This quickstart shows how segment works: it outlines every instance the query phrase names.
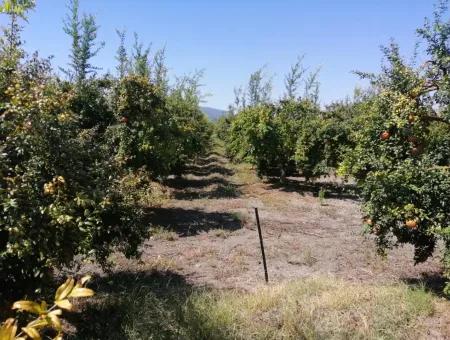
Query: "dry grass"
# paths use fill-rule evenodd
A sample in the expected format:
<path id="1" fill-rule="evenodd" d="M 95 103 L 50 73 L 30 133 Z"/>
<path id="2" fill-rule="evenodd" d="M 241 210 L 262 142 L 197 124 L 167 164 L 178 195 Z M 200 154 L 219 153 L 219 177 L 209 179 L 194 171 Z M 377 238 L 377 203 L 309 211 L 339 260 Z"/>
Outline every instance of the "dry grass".
<path id="1" fill-rule="evenodd" d="M 230 213 L 236 220 L 240 221 L 242 225 L 244 225 L 248 222 L 249 218 L 248 212 L 246 211 L 233 211 L 235 212 L 230 212 Z"/>
<path id="2" fill-rule="evenodd" d="M 185 260 L 189 262 L 192 261 L 198 262 L 200 258 L 201 259 L 205 260 L 204 261 L 208 260 L 217 256 L 218 251 L 212 247 L 194 247 L 188 249 L 184 251 L 182 256 L 186 259 Z"/>
<path id="3" fill-rule="evenodd" d="M 375 286 L 359 284 L 352 284 L 324 279 L 314 278 L 261 289 L 251 294 L 230 292 L 199 294 L 189 300 L 194 319 L 190 322 L 196 325 L 198 338 L 224 339 L 379 339 L 406 339 L 423 335 L 420 319 L 434 313 L 433 297 L 421 290 L 413 290 L 404 285 L 386 286 Z"/>
<path id="4" fill-rule="evenodd" d="M 162 272 L 175 272 L 179 270 L 180 269 L 178 264 L 176 260 L 172 258 L 163 257 L 161 256 L 157 256 L 157 257 L 153 259 L 149 262 L 145 264 L 145 268 L 147 271 Z"/>
<path id="5" fill-rule="evenodd" d="M 312 250 L 310 247 L 306 246 L 301 253 L 301 256 L 294 257 L 288 260 L 288 263 L 296 265 L 305 265 L 309 267 L 312 267 L 318 260 L 314 255 Z"/>
<path id="6" fill-rule="evenodd" d="M 80 339 L 94 339 L 100 334 L 109 339 L 315 339 L 396 339 L 427 338 L 424 319 L 438 312 L 442 301 L 421 289 L 413 289 L 403 284 L 384 286 L 350 283 L 343 281 L 319 278 L 306 279 L 274 286 L 260 288 L 250 293 L 235 291 L 200 291 L 184 285 L 176 280 L 163 277 L 146 281 L 130 277 L 126 282 L 116 282 L 119 291 L 113 295 L 109 294 L 104 299 L 99 296 L 96 305 L 90 307 L 94 320 L 82 328 L 83 334 L 78 334 Z M 103 322 L 97 317 L 104 314 L 118 321 L 114 323 Z"/>
<path id="7" fill-rule="evenodd" d="M 215 236 L 219 238 L 226 239 L 231 235 L 231 231 L 223 229 L 215 229 L 210 232 Z"/>
<path id="8" fill-rule="evenodd" d="M 131 268 L 137 272 L 158 273 L 173 272 L 177 272 L 183 268 L 179 263 L 177 257 L 164 256 L 158 255 L 151 258 L 147 258 L 145 261 L 141 260 L 132 259 L 128 259 L 122 254 L 116 253 L 109 258 L 109 259 L 116 269 L 119 268 Z"/>
<path id="9" fill-rule="evenodd" d="M 240 163 L 236 164 L 231 162 L 231 166 L 230 164 L 231 169 L 235 171 L 235 174 L 231 177 L 232 181 L 236 183 L 241 185 L 243 184 L 247 185 L 251 185 L 260 182 L 260 180 L 255 173 L 255 172 L 251 164 L 245 163 Z"/>
<path id="10" fill-rule="evenodd" d="M 173 241 L 178 240 L 179 236 L 176 232 L 170 231 L 164 228 L 159 226 L 155 226 L 155 227 L 150 228 L 150 239 L 156 240 Z"/>

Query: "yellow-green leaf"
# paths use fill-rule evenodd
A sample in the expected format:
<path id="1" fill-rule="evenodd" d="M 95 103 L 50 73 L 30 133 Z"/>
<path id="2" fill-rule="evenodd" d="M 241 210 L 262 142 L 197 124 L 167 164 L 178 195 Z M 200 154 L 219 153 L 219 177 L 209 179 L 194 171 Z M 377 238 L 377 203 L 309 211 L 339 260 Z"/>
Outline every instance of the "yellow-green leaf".
<path id="1" fill-rule="evenodd" d="M 75 287 L 69 295 L 69 297 L 89 297 L 94 295 L 94 291 L 91 289 L 85 288 L 81 288 Z"/>
<path id="2" fill-rule="evenodd" d="M 92 276 L 91 275 L 88 275 L 84 276 L 82 279 L 81 277 L 80 283 L 81 281 L 81 285 L 83 285 L 87 282 L 91 280 Z"/>
<path id="3" fill-rule="evenodd" d="M 74 286 L 75 282 L 73 278 L 68 278 L 65 283 L 60 286 L 57 290 L 55 296 L 55 301 L 63 300 L 69 295 L 72 290 Z"/>
<path id="4" fill-rule="evenodd" d="M 58 331 L 61 331 L 62 328 L 60 319 L 59 319 L 58 315 L 61 315 L 61 310 L 58 310 L 51 312 L 47 315 L 50 320 L 53 328 Z M 56 312 L 59 311 L 59 313 L 53 313 Z"/>
<path id="5" fill-rule="evenodd" d="M 23 301 L 18 301 L 13 304 L 12 309 L 17 309 L 27 311 L 31 313 L 38 314 L 38 315 L 44 312 L 45 312 L 38 303 L 32 301 L 22 300 Z"/>
<path id="6" fill-rule="evenodd" d="M 5 321 L 0 327 L 0 340 L 13 340 L 15 337 L 17 330 L 17 324 L 15 319 L 10 318 Z"/>
<path id="7" fill-rule="evenodd" d="M 57 309 L 55 310 L 54 310 L 48 313 L 48 315 L 55 315 L 59 316 L 62 315 L 62 311 L 61 309 Z"/>
<path id="8" fill-rule="evenodd" d="M 55 301 L 55 304 L 59 307 L 66 310 L 71 310 L 73 306 L 68 299 L 64 299 L 64 300 Z"/>
<path id="9" fill-rule="evenodd" d="M 49 324 L 47 319 L 42 317 L 28 323 L 27 328 L 31 328 L 40 329 L 48 326 L 48 324 Z"/>
<path id="10" fill-rule="evenodd" d="M 41 337 L 39 333 L 35 328 L 29 327 L 23 327 L 22 330 L 24 332 L 33 340 L 41 340 Z"/>

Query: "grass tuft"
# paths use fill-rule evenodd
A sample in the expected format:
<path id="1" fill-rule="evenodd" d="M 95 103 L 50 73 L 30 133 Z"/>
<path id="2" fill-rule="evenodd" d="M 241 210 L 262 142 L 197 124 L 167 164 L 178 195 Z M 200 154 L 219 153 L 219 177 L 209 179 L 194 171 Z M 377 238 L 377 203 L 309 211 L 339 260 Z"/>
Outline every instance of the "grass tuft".
<path id="1" fill-rule="evenodd" d="M 153 241 L 154 240 L 175 241 L 178 240 L 179 236 L 177 233 L 166 229 L 160 226 L 150 227 L 150 237 Z"/>

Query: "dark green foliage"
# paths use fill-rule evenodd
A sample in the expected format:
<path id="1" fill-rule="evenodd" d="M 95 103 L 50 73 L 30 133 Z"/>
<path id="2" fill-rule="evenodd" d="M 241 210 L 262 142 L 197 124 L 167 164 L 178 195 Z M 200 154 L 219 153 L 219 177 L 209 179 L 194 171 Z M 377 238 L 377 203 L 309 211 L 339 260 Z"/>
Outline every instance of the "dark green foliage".
<path id="1" fill-rule="evenodd" d="M 82 129 L 98 128 L 100 131 L 104 131 L 106 127 L 114 123 L 114 114 L 108 102 L 108 95 L 113 84 L 113 80 L 106 78 L 101 79 L 93 79 L 87 80 L 77 86 L 73 87 L 73 95 L 70 99 L 69 105 L 71 110 L 79 115 L 78 123 Z M 67 83 L 62 86 L 72 87 L 71 83 Z"/>
<path id="2" fill-rule="evenodd" d="M 175 120 L 175 129 L 173 137 L 173 141 L 177 144 L 177 160 L 174 168 L 174 172 L 179 174 L 185 164 L 198 155 L 205 153 L 209 146 L 212 133 L 212 126 L 205 115 L 200 108 L 200 85 L 201 73 L 193 76 L 186 76 L 179 79 L 177 83 L 171 90 L 167 98 L 167 108 Z"/>
<path id="3" fill-rule="evenodd" d="M 229 132 L 231 128 L 231 125 L 235 117 L 232 111 L 232 109 L 230 109 L 228 113 L 220 117 L 217 121 L 215 125 L 215 135 L 222 141 L 227 142 L 229 137 Z"/>
<path id="4" fill-rule="evenodd" d="M 450 237 L 450 205 L 448 193 L 450 189 L 449 154 L 450 121 L 448 114 L 448 101 L 450 90 L 448 72 L 448 52 L 446 44 L 450 30 L 450 23 L 441 20 L 447 6 L 441 6 L 435 14 L 433 25 L 428 22 L 418 32 L 426 41 L 429 61 L 418 68 L 408 65 L 401 56 L 397 45 L 393 44 L 384 50 L 388 62 L 379 76 L 369 75 L 377 94 L 372 99 L 364 104 L 365 115 L 358 120 L 357 129 L 350 135 L 356 147 L 348 151 L 339 172 L 354 175 L 358 180 L 363 193 L 363 210 L 366 216 L 367 231 L 374 233 L 377 237 L 379 247 L 381 252 L 399 243 L 410 243 L 415 246 L 415 262 L 423 262 L 433 254 L 437 241 L 442 240 L 445 246 L 444 257 L 445 272 L 448 277 L 448 248 Z"/>
<path id="5" fill-rule="evenodd" d="M 131 66 L 131 73 L 138 76 L 146 78 L 150 78 L 151 72 L 150 61 L 149 63 L 150 47 L 144 49 L 143 44 L 139 40 L 138 34 L 136 32 L 134 35 L 134 41 L 132 57 Z"/>
<path id="6" fill-rule="evenodd" d="M 122 249 L 127 255 L 135 255 L 139 242 L 145 234 L 137 210 L 125 202 L 115 181 L 118 171 L 101 144 L 96 141 L 96 133 L 91 130 L 78 130 L 77 114 L 70 111 L 70 99 L 74 93 L 63 91 L 49 79 L 45 82 L 35 78 L 27 79 L 26 69 L 18 72 L 7 93 L 9 100 L 5 103 L 7 110 L 3 113 L 0 126 L 1 144 L 0 195 L 1 211 L 0 228 L 2 236 L 2 246 L 0 250 L 1 282 L 6 292 L 8 287 L 18 290 L 29 284 L 36 285 L 28 279 L 39 280 L 45 277 L 53 267 L 71 263 L 75 255 L 93 255 L 104 264 L 108 255 L 114 248 Z"/>
<path id="7" fill-rule="evenodd" d="M 117 155 L 121 162 L 136 169 L 145 166 L 150 170 L 155 177 L 168 174 L 176 158 L 176 145 L 172 139 L 172 134 L 174 121 L 167 111 L 163 99 L 157 92 L 155 87 L 148 78 L 139 76 L 129 76 L 120 80 L 116 88 L 113 102 L 117 121 L 121 124 L 115 127 L 117 140 Z"/>
<path id="8" fill-rule="evenodd" d="M 141 198 L 139 192 L 151 199 L 150 182 L 175 172 L 180 173 L 186 164 L 208 148 L 211 128 L 199 107 L 198 78 L 186 78 L 182 85 L 169 87 L 163 49 L 155 57 L 155 75 L 150 74 L 150 65 L 146 62 L 146 70 L 138 71 L 144 65 L 141 52 L 134 70 L 143 75 L 130 75 L 123 40 L 119 54 L 120 80 L 105 76 L 100 78 L 95 75 L 96 68 L 89 63 L 99 50 L 95 42 L 98 28 L 92 16 L 78 17 L 78 0 L 73 0 L 65 30 L 73 41 L 68 82 L 53 76 L 50 60 L 41 60 L 36 54 L 26 59 L 20 43 L 20 28 L 14 20 L 12 36 L 6 34 L 0 42 L 0 201 L 0 285 L 4 294 L 21 294 L 29 287 L 38 288 L 43 279 L 51 275 L 54 269 L 72 265 L 76 258 L 92 257 L 106 267 L 110 252 L 121 251 L 128 257 L 138 255 L 138 247 L 147 235 L 147 226 L 143 221 L 144 207 L 153 203 Z M 134 188 L 132 184 L 147 185 L 147 188 Z M 9 14 L 13 19 L 17 21 L 17 15 Z"/>
<path id="9" fill-rule="evenodd" d="M 318 106 L 318 90 L 317 71 L 307 75 L 302 63 L 303 58 L 299 58 L 297 62 L 292 66 L 285 78 L 286 93 L 283 99 L 274 104 L 269 103 L 271 86 L 270 81 L 265 82 L 262 68 L 251 75 L 248 86 L 246 90 L 239 89 L 235 91 L 235 104 L 229 108 L 233 115 L 225 118 L 217 124 L 218 132 L 227 142 L 227 154 L 235 160 L 245 160 L 255 164 L 259 175 L 278 176 L 282 181 L 289 175 L 300 173 L 308 178 L 328 174 L 337 163 L 342 147 L 347 143 L 344 127 L 345 117 L 336 112 L 322 112 Z M 304 95 L 299 97 L 298 90 L 304 87 Z M 333 147 L 339 146 L 338 150 Z"/>
<path id="10" fill-rule="evenodd" d="M 298 172 L 308 178 L 316 177 L 327 174 L 335 168 L 340 160 L 342 151 L 349 143 L 348 138 L 349 121 L 353 107 L 349 104 L 347 109 L 340 105 L 336 105 L 325 112 L 321 112 L 317 106 L 308 100 L 283 100 L 277 105 L 263 105 L 246 108 L 230 121 L 227 152 L 233 159 L 250 161 L 256 165 L 259 175 L 279 176 L 283 180 L 285 176 Z"/>
<path id="11" fill-rule="evenodd" d="M 295 160 L 298 168 L 307 179 L 329 174 L 335 170 L 342 159 L 342 155 L 345 150 L 353 147 L 349 137 L 354 127 L 353 118 L 359 115 L 358 106 L 352 103 L 337 103 L 328 107 L 326 111 L 307 116 L 302 120 L 298 130 L 296 144 Z"/>
<path id="12" fill-rule="evenodd" d="M 120 79 L 121 79 L 126 75 L 128 74 L 129 70 L 129 62 L 128 55 L 125 46 L 126 31 L 122 31 L 116 30 L 116 32 L 120 40 L 120 44 L 117 51 L 116 59 L 118 63 L 117 70 L 119 78 Z"/>
<path id="13" fill-rule="evenodd" d="M 69 77 L 77 83 L 80 84 L 86 80 L 90 74 L 94 73 L 99 69 L 90 63 L 91 59 L 96 56 L 103 47 L 104 43 L 96 44 L 97 34 L 99 28 L 95 22 L 95 18 L 91 15 L 83 15 L 81 20 L 79 16 L 79 0 L 70 0 L 69 7 L 69 13 L 65 22 L 64 31 L 71 38 L 72 42 L 71 52 L 69 56 L 70 60 L 69 64 L 70 70 L 63 70 Z"/>

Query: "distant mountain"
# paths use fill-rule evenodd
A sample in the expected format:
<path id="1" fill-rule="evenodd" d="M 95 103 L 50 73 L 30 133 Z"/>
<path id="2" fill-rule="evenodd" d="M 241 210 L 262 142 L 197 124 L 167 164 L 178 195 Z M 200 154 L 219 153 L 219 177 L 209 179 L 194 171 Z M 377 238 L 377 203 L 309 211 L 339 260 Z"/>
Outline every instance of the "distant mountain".
<path id="1" fill-rule="evenodd" d="M 226 111 L 209 107 L 201 107 L 201 110 L 208 116 L 210 120 L 215 121 L 217 120 L 226 113 Z"/>

